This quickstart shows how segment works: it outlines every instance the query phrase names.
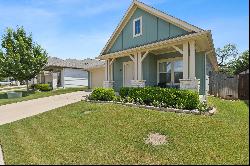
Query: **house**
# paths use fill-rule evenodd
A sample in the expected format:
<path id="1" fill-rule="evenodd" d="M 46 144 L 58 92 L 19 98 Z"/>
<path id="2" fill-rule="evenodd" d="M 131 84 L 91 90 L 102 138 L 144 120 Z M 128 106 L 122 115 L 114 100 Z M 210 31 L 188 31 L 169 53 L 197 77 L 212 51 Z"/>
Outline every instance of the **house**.
<path id="1" fill-rule="evenodd" d="M 122 87 L 139 87 L 150 86 L 173 87 L 184 89 L 191 89 L 199 91 L 200 95 L 205 95 L 208 91 L 208 79 L 209 71 L 217 70 L 217 61 L 211 33 L 211 31 L 202 29 L 172 16 L 162 12 L 141 2 L 134 0 L 119 24 L 108 41 L 97 59 L 105 60 L 105 67 L 97 69 L 95 70 L 104 70 L 105 74 L 103 85 L 105 87 L 112 87 L 117 90 Z"/>
<path id="2" fill-rule="evenodd" d="M 86 66 L 91 64 L 98 60 L 88 59 L 83 60 L 69 59 L 64 60 L 54 57 L 48 57 L 48 62 L 44 70 L 37 77 L 37 83 L 47 83 L 51 84 L 53 88 L 61 87 L 65 88 L 67 87 L 71 87 L 88 86 L 89 84 L 88 77 L 88 71 L 85 70 Z"/>

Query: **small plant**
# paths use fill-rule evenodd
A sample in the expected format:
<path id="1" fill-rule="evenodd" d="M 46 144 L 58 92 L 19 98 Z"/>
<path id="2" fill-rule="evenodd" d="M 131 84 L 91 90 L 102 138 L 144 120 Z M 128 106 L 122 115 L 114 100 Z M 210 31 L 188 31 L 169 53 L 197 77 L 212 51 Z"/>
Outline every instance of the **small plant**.
<path id="1" fill-rule="evenodd" d="M 116 96 L 114 100 L 116 102 L 122 102 L 122 100 L 121 96 Z"/>
<path id="2" fill-rule="evenodd" d="M 110 101 L 114 100 L 116 96 L 115 97 L 115 93 L 113 89 L 109 88 L 96 88 L 90 95 L 88 99 L 91 100 L 109 101 Z"/>
<path id="3" fill-rule="evenodd" d="M 49 84 L 36 84 L 31 87 L 35 90 L 44 91 L 48 91 L 52 90 L 52 89 Z"/>
<path id="4" fill-rule="evenodd" d="M 154 107 L 159 107 L 160 106 L 160 102 L 155 100 L 154 100 L 152 104 Z"/>
<path id="5" fill-rule="evenodd" d="M 198 106 L 198 110 L 201 112 L 206 112 L 212 109 L 212 107 L 208 106 L 208 104 L 204 101 L 200 102 L 200 104 Z"/>

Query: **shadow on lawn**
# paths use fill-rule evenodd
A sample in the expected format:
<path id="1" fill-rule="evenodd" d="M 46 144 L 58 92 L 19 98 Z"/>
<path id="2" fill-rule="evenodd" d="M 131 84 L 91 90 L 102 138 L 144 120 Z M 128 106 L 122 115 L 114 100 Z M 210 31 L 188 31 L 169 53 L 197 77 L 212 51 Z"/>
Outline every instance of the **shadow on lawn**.
<path id="1" fill-rule="evenodd" d="M 22 97 L 26 97 L 30 95 L 35 93 L 35 91 L 28 91 L 30 92 L 24 91 L 19 91 L 17 92 L 22 92 Z M 0 99 L 8 99 L 7 93 L 1 93 L 0 95 Z"/>

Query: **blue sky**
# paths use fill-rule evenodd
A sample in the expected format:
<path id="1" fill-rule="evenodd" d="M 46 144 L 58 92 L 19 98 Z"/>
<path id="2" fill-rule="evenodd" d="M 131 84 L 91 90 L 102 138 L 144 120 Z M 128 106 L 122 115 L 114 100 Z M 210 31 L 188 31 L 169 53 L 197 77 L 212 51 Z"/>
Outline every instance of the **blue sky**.
<path id="1" fill-rule="evenodd" d="M 130 0 L 0 0 L 0 35 L 2 36 L 6 27 L 15 27 L 21 24 L 28 32 L 32 32 L 35 41 L 42 45 L 46 49 L 50 56 L 56 56 L 64 59 L 69 58 L 83 59 L 88 58 L 94 58 L 99 55 L 105 44 L 123 16 L 132 1 Z M 169 14 L 202 28 L 212 30 L 213 37 L 215 48 L 222 47 L 229 42 L 236 44 L 240 52 L 249 49 L 249 4 L 248 0 L 140 0 L 143 2 Z"/>

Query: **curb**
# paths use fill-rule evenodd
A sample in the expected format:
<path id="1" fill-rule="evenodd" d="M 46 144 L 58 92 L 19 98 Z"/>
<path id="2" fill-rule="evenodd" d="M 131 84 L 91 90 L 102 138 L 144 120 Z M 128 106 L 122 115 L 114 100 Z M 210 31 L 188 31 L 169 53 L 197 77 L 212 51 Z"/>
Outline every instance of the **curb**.
<path id="1" fill-rule="evenodd" d="M 3 152 L 0 144 L 0 165 L 5 165 L 4 162 L 3 156 Z"/>

